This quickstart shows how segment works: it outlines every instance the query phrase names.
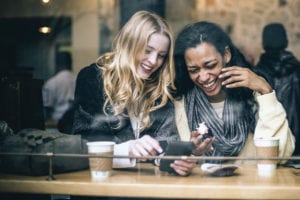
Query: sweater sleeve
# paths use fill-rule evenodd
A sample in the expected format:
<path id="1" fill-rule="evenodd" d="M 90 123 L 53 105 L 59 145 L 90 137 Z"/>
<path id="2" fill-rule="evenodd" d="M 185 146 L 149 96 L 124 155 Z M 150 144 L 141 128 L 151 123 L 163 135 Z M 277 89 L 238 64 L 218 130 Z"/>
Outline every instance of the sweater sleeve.
<path id="1" fill-rule="evenodd" d="M 113 168 L 120 168 L 135 167 L 136 163 L 136 159 L 124 158 L 114 158 L 113 161 Z M 116 144 L 114 150 L 114 156 L 129 156 L 129 145 L 131 141 L 128 141 L 120 144 Z"/>
<path id="2" fill-rule="evenodd" d="M 288 122 L 286 117 L 286 113 L 283 107 L 276 97 L 274 90 L 272 93 L 257 96 L 257 100 L 259 105 L 258 119 L 254 134 L 254 139 L 259 138 L 276 137 L 280 139 L 279 146 L 279 157 L 286 157 L 291 156 L 295 148 L 295 140 L 293 135 L 289 127 Z"/>
<path id="3" fill-rule="evenodd" d="M 74 116 L 73 129 L 72 130 L 74 134 L 80 134 L 84 136 L 84 137 L 89 135 L 93 136 L 109 136 L 110 130 L 109 124 L 107 122 L 107 118 L 104 114 L 102 110 L 104 99 L 103 95 L 102 82 L 100 71 L 95 65 L 91 65 L 82 69 L 79 73 L 77 77 L 75 93 L 75 107 Z M 108 138 L 102 138 L 105 139 L 110 139 Z"/>

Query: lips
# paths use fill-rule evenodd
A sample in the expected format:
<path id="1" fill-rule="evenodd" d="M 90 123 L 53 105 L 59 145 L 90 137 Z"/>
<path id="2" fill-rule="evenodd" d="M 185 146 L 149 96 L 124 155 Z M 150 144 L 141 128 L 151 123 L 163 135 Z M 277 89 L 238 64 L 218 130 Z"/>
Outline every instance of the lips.
<path id="1" fill-rule="evenodd" d="M 151 71 L 152 69 L 152 68 L 145 65 L 146 64 L 141 64 L 141 66 L 144 70 Z"/>
<path id="2" fill-rule="evenodd" d="M 211 88 L 212 87 L 213 87 L 216 82 L 216 80 L 213 81 L 207 84 L 203 84 L 203 87 L 207 89 Z"/>
<path id="3" fill-rule="evenodd" d="M 139 68 L 138 69 L 139 76 L 143 79 L 147 79 L 152 73 L 153 68 L 150 67 L 144 64 L 140 64 Z"/>
<path id="4" fill-rule="evenodd" d="M 211 94 L 215 93 L 215 91 L 217 87 L 217 79 L 215 80 L 210 82 L 206 84 L 203 84 L 201 85 L 204 92 L 208 95 L 213 95 Z"/>

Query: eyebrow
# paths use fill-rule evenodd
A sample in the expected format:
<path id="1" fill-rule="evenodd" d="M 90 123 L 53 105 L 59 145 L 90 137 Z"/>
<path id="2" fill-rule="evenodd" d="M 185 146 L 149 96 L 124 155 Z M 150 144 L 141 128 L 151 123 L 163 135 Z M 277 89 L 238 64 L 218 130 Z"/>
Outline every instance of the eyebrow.
<path id="1" fill-rule="evenodd" d="M 208 65 L 210 63 L 214 62 L 218 63 L 218 61 L 215 57 L 214 59 L 205 61 L 204 64 L 204 65 Z"/>
<path id="2" fill-rule="evenodd" d="M 214 58 L 215 59 L 209 60 L 204 62 L 203 66 L 205 66 L 212 62 L 213 62 L 217 63 L 218 61 L 218 60 Z M 189 68 L 197 68 L 197 65 L 191 64 L 193 65 L 189 65 L 187 64 L 185 65 Z"/>
<path id="3" fill-rule="evenodd" d="M 156 49 L 155 48 L 149 45 L 147 45 L 146 48 L 150 48 L 152 50 Z M 165 50 L 167 51 L 159 51 L 159 53 L 163 53 L 167 54 L 169 50 Z"/>

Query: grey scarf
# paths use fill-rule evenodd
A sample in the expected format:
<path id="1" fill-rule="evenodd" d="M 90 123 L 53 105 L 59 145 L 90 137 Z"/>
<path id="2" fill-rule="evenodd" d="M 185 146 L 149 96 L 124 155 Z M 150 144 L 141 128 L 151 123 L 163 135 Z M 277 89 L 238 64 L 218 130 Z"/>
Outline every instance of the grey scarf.
<path id="1" fill-rule="evenodd" d="M 237 156 L 242 148 L 243 148 L 247 139 L 248 134 L 249 130 L 248 124 L 243 114 L 243 110 L 244 106 L 243 102 L 237 101 L 226 97 L 223 112 L 221 120 L 209 102 L 206 96 L 203 92 L 199 87 L 195 86 L 192 90 L 187 93 L 185 100 L 185 107 L 189 121 L 189 126 L 191 130 L 196 130 L 200 122 L 205 122 L 212 132 L 215 135 L 216 139 L 213 144 L 214 150 L 210 152 L 205 153 L 206 156 Z"/>

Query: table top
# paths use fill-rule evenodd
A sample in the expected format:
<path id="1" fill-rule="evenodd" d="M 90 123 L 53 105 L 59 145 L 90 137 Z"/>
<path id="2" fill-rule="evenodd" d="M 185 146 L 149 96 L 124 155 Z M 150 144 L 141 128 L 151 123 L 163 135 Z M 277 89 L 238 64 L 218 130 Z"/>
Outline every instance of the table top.
<path id="1" fill-rule="evenodd" d="M 258 177 L 256 166 L 240 165 L 234 176 L 224 177 L 213 177 L 203 173 L 199 167 L 195 168 L 192 174 L 187 177 L 183 177 L 167 174 L 162 172 L 156 167 L 151 164 L 140 163 L 136 168 L 117 170 L 113 170 L 112 176 L 102 181 L 92 181 L 88 170 L 54 175 L 55 180 L 47 180 L 47 176 L 22 176 L 16 175 L 0 174 L 0 192 L 25 193 L 48 194 L 58 194 L 75 195 L 98 196 L 135 197 L 168 198 L 174 199 L 178 198 L 191 199 L 265 199 L 300 199 L 300 169 L 280 167 L 276 170 L 276 175 L 272 177 Z"/>

